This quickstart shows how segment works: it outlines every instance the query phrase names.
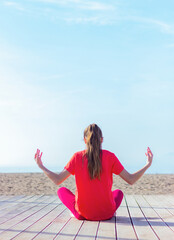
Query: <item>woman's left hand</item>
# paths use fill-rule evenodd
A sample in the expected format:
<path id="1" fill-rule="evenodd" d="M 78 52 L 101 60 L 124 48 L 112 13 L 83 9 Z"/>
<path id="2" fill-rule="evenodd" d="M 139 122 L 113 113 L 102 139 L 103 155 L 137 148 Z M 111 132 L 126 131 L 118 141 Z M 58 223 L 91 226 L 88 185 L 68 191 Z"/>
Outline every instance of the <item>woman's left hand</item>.
<path id="1" fill-rule="evenodd" d="M 145 153 L 147 157 L 147 163 L 150 167 L 151 166 L 153 158 L 153 154 L 148 146 L 147 151 L 146 153 Z"/>
<path id="2" fill-rule="evenodd" d="M 41 168 L 43 167 L 43 164 L 41 160 L 42 154 L 43 153 L 42 151 L 40 155 L 40 151 L 38 148 L 34 158 L 36 162 L 40 169 Z"/>

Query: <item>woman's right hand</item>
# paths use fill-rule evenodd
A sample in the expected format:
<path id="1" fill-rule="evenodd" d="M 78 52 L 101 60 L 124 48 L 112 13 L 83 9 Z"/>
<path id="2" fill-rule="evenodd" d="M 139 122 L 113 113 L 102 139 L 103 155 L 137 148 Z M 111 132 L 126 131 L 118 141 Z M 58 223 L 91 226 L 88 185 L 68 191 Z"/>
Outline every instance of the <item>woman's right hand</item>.
<path id="1" fill-rule="evenodd" d="M 35 158 L 34 158 L 36 162 L 40 169 L 41 168 L 43 167 L 43 164 L 41 160 L 42 155 L 42 151 L 40 155 L 40 151 L 38 148 L 37 151 L 35 155 Z"/>
<path id="2" fill-rule="evenodd" d="M 153 155 L 149 147 L 148 146 L 147 151 L 145 154 L 147 157 L 147 163 L 149 166 L 150 167 L 152 163 Z"/>

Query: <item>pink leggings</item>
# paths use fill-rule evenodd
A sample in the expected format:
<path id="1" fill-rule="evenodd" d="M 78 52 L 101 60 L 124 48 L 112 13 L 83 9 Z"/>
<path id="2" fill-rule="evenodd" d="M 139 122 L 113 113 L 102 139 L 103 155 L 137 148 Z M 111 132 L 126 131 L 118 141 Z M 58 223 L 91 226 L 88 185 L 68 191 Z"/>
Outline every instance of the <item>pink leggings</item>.
<path id="1" fill-rule="evenodd" d="M 85 220 L 85 218 L 78 213 L 75 208 L 75 195 L 68 189 L 64 187 L 61 187 L 57 192 L 58 196 L 62 202 L 73 214 L 78 220 Z M 116 206 L 116 210 L 117 210 L 121 203 L 123 198 L 123 192 L 120 190 L 118 189 L 112 192 L 114 200 L 115 200 Z"/>

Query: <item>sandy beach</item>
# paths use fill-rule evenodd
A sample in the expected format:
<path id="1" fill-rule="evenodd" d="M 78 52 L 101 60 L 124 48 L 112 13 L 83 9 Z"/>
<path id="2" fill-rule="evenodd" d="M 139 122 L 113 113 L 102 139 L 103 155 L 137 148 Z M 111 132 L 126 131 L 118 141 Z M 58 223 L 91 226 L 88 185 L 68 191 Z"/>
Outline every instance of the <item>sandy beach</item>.
<path id="1" fill-rule="evenodd" d="M 75 180 L 74 176 L 71 176 L 64 182 L 61 185 L 57 186 L 42 173 L 0 173 L 0 195 L 34 195 L 49 194 L 47 195 L 57 194 L 57 189 L 62 186 L 67 187 L 74 193 L 76 188 L 75 185 Z M 118 176 L 114 175 L 113 180 L 113 190 L 118 188 L 122 190 L 124 194 L 174 194 L 174 174 L 145 174 L 138 182 L 131 186 L 125 182 Z"/>

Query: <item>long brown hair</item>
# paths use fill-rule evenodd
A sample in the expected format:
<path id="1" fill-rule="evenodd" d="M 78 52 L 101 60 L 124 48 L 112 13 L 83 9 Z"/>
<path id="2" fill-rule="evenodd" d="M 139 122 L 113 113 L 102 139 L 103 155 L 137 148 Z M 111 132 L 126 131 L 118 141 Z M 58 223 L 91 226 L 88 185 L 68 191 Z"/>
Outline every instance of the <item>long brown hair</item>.
<path id="1" fill-rule="evenodd" d="M 101 147 L 102 133 L 101 129 L 95 124 L 90 124 L 84 131 L 84 139 L 86 139 L 86 143 L 87 147 L 86 155 L 88 160 L 88 171 L 91 179 L 95 179 L 96 178 L 100 179 L 101 167 L 101 152 L 102 154 Z"/>

